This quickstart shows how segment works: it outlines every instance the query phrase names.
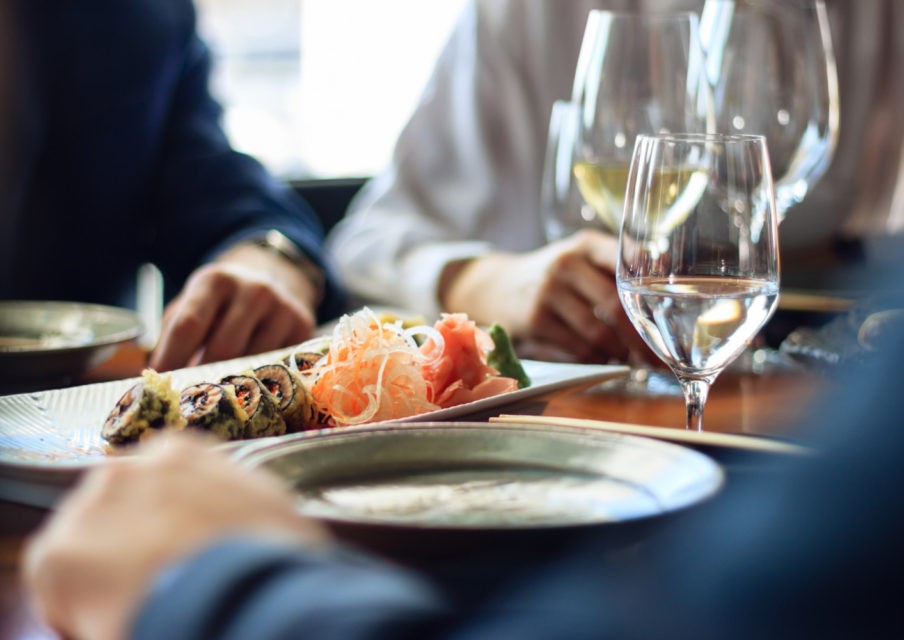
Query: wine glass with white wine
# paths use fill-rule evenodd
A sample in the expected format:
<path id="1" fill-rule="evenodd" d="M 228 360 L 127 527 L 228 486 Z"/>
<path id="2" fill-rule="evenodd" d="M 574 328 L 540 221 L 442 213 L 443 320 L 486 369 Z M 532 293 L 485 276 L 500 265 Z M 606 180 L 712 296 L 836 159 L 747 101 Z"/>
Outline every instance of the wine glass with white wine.
<path id="1" fill-rule="evenodd" d="M 553 103 L 550 113 L 547 142 L 540 187 L 540 209 L 546 241 L 551 242 L 563 239 L 582 229 L 593 228 L 603 231 L 607 230 L 602 221 L 584 200 L 579 192 L 573 171 L 573 156 L 581 109 L 579 104 L 563 100 L 558 100 Z"/>
<path id="2" fill-rule="evenodd" d="M 775 311 L 779 292 L 778 219 L 766 142 L 763 136 L 707 134 L 673 134 L 638 137 L 628 179 L 625 211 L 619 238 L 617 287 L 624 310 L 648 346 L 671 368 L 683 388 L 687 409 L 687 429 L 702 430 L 704 407 L 710 386 L 720 372 L 744 351 Z M 672 193 L 684 193 L 684 198 L 674 199 Z"/>
<path id="3" fill-rule="evenodd" d="M 578 110 L 578 119 L 571 139 L 573 146 L 571 157 L 573 174 L 580 193 L 597 220 L 585 222 L 585 227 L 597 227 L 613 235 L 617 234 L 622 215 L 629 164 L 637 135 L 673 132 L 707 132 L 715 127 L 711 91 L 706 79 L 703 51 L 700 45 L 698 15 L 688 12 L 666 13 L 628 13 L 594 10 L 589 13 L 575 74 L 572 101 Z M 630 360 L 631 372 L 622 390 L 631 395 L 681 395 L 672 375 L 657 372 L 635 354 Z M 664 226 L 679 224 L 681 220 L 665 215 L 659 223 Z M 672 197 L 679 199 L 684 194 L 674 193 Z"/>
<path id="4" fill-rule="evenodd" d="M 628 169 L 637 134 L 712 131 L 715 125 L 711 91 L 705 76 L 704 57 L 699 38 L 699 20 L 695 13 L 623 13 L 595 10 L 589 13 L 576 70 L 572 101 L 580 106 L 580 115 L 574 140 L 573 169 L 580 192 L 607 229 L 614 234 L 618 233 L 623 208 Z M 664 219 L 661 224 L 674 224 L 681 221 Z"/>

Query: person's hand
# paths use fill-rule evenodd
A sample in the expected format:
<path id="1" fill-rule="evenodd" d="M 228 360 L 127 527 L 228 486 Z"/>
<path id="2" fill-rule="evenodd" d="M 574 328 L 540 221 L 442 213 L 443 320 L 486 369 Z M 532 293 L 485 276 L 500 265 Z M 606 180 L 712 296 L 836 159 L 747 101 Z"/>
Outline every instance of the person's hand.
<path id="1" fill-rule="evenodd" d="M 571 360 L 590 363 L 604 363 L 613 360 L 625 362 L 631 353 L 649 362 L 658 362 L 632 325 L 621 307 L 614 278 L 617 243 L 616 238 L 594 231 L 582 231 L 570 237 L 524 254 L 494 254 L 473 259 L 465 264 L 449 279 L 445 294 L 441 290 L 441 298 L 449 311 L 463 311 L 479 323 L 500 322 L 518 341 L 520 356 L 545 360 Z"/>
<path id="2" fill-rule="evenodd" d="M 239 245 L 220 257 L 216 262 L 203 266 L 193 273 L 178 296 L 167 306 L 162 321 L 160 339 L 149 360 L 149 366 L 159 371 L 253 354 L 296 344 L 311 337 L 316 321 L 316 291 L 303 272 L 279 256 L 252 245 Z"/>
<path id="3" fill-rule="evenodd" d="M 24 577 L 42 618 L 65 637 L 104 640 L 124 637 L 145 593 L 159 571 L 222 537 L 247 534 L 311 545 L 328 544 L 330 537 L 323 525 L 297 515 L 290 491 L 271 476 L 238 467 L 208 445 L 180 433 L 153 443 L 144 454 L 109 460 L 88 474 L 25 548 Z"/>

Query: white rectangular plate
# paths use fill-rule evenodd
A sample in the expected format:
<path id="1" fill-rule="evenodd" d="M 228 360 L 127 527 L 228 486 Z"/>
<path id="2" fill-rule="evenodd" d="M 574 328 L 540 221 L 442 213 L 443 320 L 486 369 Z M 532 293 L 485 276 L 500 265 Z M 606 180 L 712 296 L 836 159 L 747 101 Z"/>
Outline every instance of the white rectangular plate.
<path id="1" fill-rule="evenodd" d="M 33 482 L 37 478 L 54 486 L 67 483 L 75 474 L 110 454 L 100 434 L 102 424 L 120 397 L 138 378 L 123 380 L 15 395 L 0 396 L 0 479 Z M 627 374 L 628 368 L 620 366 L 564 364 L 525 360 L 523 364 L 532 381 L 531 387 L 461 405 L 414 416 L 405 420 L 432 421 L 452 420 L 518 403 L 528 399 L 565 388 L 590 385 Z M 173 371 L 172 381 L 178 389 L 202 381 L 216 380 L 228 374 L 237 373 L 279 359 L 286 351 L 279 351 Z M 9 495 L 11 484 L 6 484 L 6 490 L 0 485 L 0 497 L 16 499 Z"/>

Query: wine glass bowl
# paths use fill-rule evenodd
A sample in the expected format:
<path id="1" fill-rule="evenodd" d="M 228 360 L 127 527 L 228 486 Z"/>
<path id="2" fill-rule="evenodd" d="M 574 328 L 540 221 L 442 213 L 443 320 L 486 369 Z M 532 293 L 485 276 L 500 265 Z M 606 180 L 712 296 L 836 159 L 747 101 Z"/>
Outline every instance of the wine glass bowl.
<path id="1" fill-rule="evenodd" d="M 575 74 L 572 102 L 581 106 L 573 157 L 573 171 L 581 194 L 610 232 L 617 234 L 622 213 L 629 165 L 636 136 L 641 133 L 682 132 L 704 132 L 712 130 L 714 123 L 712 99 L 705 73 L 703 53 L 699 38 L 699 20 L 695 13 L 623 13 L 595 10 L 589 13 Z"/>
<path id="2" fill-rule="evenodd" d="M 822 0 L 706 0 L 701 13 L 700 37 L 706 57 L 707 79 L 713 90 L 717 129 L 723 132 L 761 134 L 767 139 L 774 176 L 779 222 L 791 208 L 802 201 L 812 187 L 825 173 L 833 157 L 837 142 L 840 114 L 837 71 L 826 9 Z"/>
<path id="3" fill-rule="evenodd" d="M 620 299 L 629 318 L 651 350 L 671 368 L 681 384 L 687 405 L 687 429 L 702 430 L 704 407 L 709 387 L 719 373 L 743 352 L 776 309 L 779 289 L 778 223 L 767 145 L 763 136 L 710 134 L 638 135 L 628 179 L 625 211 L 620 233 L 616 280 Z"/>
<path id="4" fill-rule="evenodd" d="M 569 101 L 558 100 L 553 103 L 550 113 L 546 150 L 541 180 L 540 199 L 540 208 L 545 238 L 550 242 L 562 239 L 582 229 L 591 228 L 605 230 L 601 221 L 580 195 L 572 169 L 572 159 L 579 123 L 580 105 Z"/>

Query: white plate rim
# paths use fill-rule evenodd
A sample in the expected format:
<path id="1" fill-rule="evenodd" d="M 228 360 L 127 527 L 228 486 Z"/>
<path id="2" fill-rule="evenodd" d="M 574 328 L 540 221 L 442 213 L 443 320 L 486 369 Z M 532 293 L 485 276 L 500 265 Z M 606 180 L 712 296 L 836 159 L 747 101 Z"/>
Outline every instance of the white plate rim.
<path id="1" fill-rule="evenodd" d="M 533 383 L 529 387 L 452 407 L 392 421 L 369 423 L 361 426 L 408 422 L 445 421 L 504 407 L 519 402 L 571 387 L 577 389 L 628 375 L 629 368 L 621 365 L 594 365 L 521 360 Z M 4 446 L 4 437 L 9 439 L 8 429 L 16 427 L 5 414 L 14 398 L 17 403 L 38 403 L 49 394 L 65 396 L 100 391 L 113 398 L 102 415 L 112 409 L 117 399 L 140 378 L 135 377 L 126 379 L 30 393 L 0 396 L 0 477 L 23 477 L 33 479 L 40 476 L 59 484 L 61 479 L 83 471 L 97 463 L 116 456 L 90 455 L 75 459 L 37 462 L 33 460 L 15 459 L 10 453 L 14 448 Z M 194 375 L 196 381 L 210 379 L 272 361 L 277 354 L 282 358 L 286 350 L 278 351 L 174 371 L 173 375 L 190 381 Z M 289 436 L 245 441 L 224 445 L 234 447 L 249 443 L 278 440 Z M 313 430 L 308 433 L 315 434 L 325 430 Z M 96 425 L 99 433 L 102 420 Z"/>

